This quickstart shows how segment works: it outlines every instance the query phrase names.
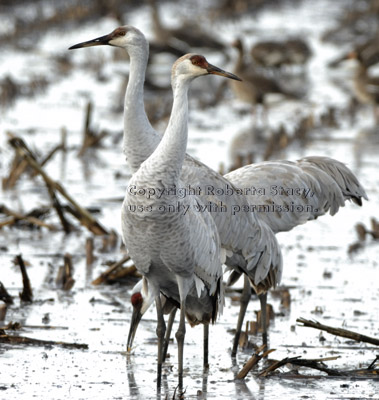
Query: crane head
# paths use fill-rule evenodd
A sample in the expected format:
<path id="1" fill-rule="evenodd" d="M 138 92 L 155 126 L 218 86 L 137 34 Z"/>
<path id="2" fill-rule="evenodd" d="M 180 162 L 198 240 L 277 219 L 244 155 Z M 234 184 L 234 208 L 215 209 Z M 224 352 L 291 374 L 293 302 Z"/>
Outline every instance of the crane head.
<path id="1" fill-rule="evenodd" d="M 199 76 L 212 74 L 215 75 L 219 75 L 233 80 L 242 81 L 239 77 L 233 74 L 223 70 L 209 63 L 204 56 L 190 53 L 183 56 L 178 59 L 174 64 L 172 70 L 173 79 L 180 76 L 186 76 L 193 79 Z"/>
<path id="2" fill-rule="evenodd" d="M 124 48 L 128 48 L 128 46 L 144 46 L 148 44 L 143 34 L 135 27 L 126 25 L 117 28 L 110 33 L 106 35 L 87 41 L 79 43 L 70 47 L 69 50 L 88 47 L 107 45 Z"/>
<path id="3" fill-rule="evenodd" d="M 141 319 L 144 314 L 154 301 L 155 295 L 153 290 L 149 291 L 149 287 L 146 279 L 144 278 L 134 286 L 131 296 L 131 301 L 133 309 L 131 319 L 129 332 L 127 342 L 127 352 L 131 351 L 134 339 L 139 323 Z"/>
<path id="4" fill-rule="evenodd" d="M 127 352 L 129 353 L 131 350 L 135 335 L 140 321 L 143 315 L 141 311 L 143 303 L 143 297 L 141 293 L 140 292 L 132 293 L 131 300 L 133 308 L 133 311 L 131 319 L 129 332 L 127 342 Z"/>

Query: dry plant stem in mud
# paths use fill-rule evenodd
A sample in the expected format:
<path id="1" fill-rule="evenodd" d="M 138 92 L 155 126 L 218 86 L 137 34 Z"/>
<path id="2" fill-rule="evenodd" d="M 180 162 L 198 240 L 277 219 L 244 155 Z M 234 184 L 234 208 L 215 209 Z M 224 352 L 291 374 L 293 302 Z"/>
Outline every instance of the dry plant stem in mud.
<path id="1" fill-rule="evenodd" d="M 321 362 L 335 360 L 340 357 L 332 357 L 317 359 L 307 359 L 309 360 L 300 359 L 300 355 L 296 357 L 286 358 L 275 362 L 267 368 L 259 373 L 259 377 L 266 377 L 266 376 L 282 366 L 289 364 L 297 365 L 319 370 L 325 372 L 331 376 L 338 376 L 345 375 L 345 373 L 336 370 L 330 369 L 322 365 L 317 364 Z"/>
<path id="2" fill-rule="evenodd" d="M 87 266 L 91 266 L 95 260 L 94 251 L 94 242 L 93 237 L 90 237 L 86 239 L 86 264 Z"/>
<path id="3" fill-rule="evenodd" d="M 52 202 L 52 204 L 56 211 L 61 222 L 63 229 L 65 233 L 70 233 L 73 229 L 73 228 L 66 218 L 62 207 L 54 191 L 51 186 L 47 185 L 48 192 Z"/>
<path id="4" fill-rule="evenodd" d="M 33 300 L 33 295 L 31 286 L 30 282 L 25 266 L 24 262 L 21 255 L 17 255 L 15 260 L 16 262 L 20 267 L 22 276 L 23 284 L 23 290 L 19 295 L 21 300 L 27 302 L 32 302 Z"/>
<path id="5" fill-rule="evenodd" d="M 49 192 L 55 193 L 57 191 L 70 203 L 80 216 L 79 219 L 80 223 L 89 229 L 93 234 L 100 235 L 108 234 L 107 230 L 86 210 L 77 203 L 66 191 L 60 183 L 53 180 L 48 176 L 31 154 L 32 154 L 21 138 L 15 136 L 10 133 L 8 133 L 10 145 L 16 149 L 17 153 L 27 161 L 31 167 L 37 171 L 43 178 L 48 188 Z"/>
<path id="6" fill-rule="evenodd" d="M 0 321 L 6 320 L 5 319 L 5 318 L 8 306 L 7 304 L 0 304 Z"/>
<path id="7" fill-rule="evenodd" d="M 59 268 L 58 275 L 56 279 L 56 284 L 64 290 L 67 291 L 71 289 L 74 285 L 75 281 L 72 276 L 73 274 L 72 258 L 70 254 L 66 253 L 64 256 L 64 265 Z"/>
<path id="8" fill-rule="evenodd" d="M 379 346 L 379 339 L 374 338 L 341 328 L 337 328 L 325 325 L 322 324 L 316 321 L 307 320 L 303 318 L 300 318 L 295 321 L 301 324 L 300 326 L 310 327 L 328 332 L 328 333 L 347 338 L 355 340 L 359 342 L 363 342 L 373 344 Z"/>
<path id="9" fill-rule="evenodd" d="M 320 371 L 325 372 L 329 378 L 342 377 L 349 379 L 368 379 L 366 378 L 377 380 L 379 379 L 379 370 L 372 368 L 378 357 L 371 363 L 369 367 L 365 369 L 343 370 L 334 369 L 326 367 L 324 363 L 326 361 L 338 360 L 339 356 L 316 359 L 301 359 L 299 355 L 298 357 L 286 358 L 282 360 L 274 362 L 271 366 L 260 372 L 259 377 L 267 377 L 270 373 L 287 364 L 302 367 L 314 369 Z M 315 375 L 301 375 L 297 370 L 287 373 L 280 375 L 288 379 L 308 378 L 317 379 L 324 378 L 327 376 Z"/>
<path id="10" fill-rule="evenodd" d="M 96 146 L 100 143 L 100 141 L 108 134 L 104 131 L 97 135 L 91 130 L 90 125 L 92 113 L 92 102 L 88 102 L 86 110 L 85 127 L 84 125 L 83 139 L 82 146 L 78 154 L 78 156 L 83 156 L 88 148 Z"/>
<path id="11" fill-rule="evenodd" d="M 10 321 L 7 325 L 4 326 L 0 326 L 0 330 L 8 330 L 15 331 L 24 329 L 32 329 L 51 330 L 67 330 L 70 328 L 63 326 L 42 325 L 23 325 L 19 322 L 14 322 Z"/>
<path id="12" fill-rule="evenodd" d="M 17 151 L 13 160 L 11 169 L 9 174 L 7 178 L 3 178 L 2 184 L 4 190 L 13 188 L 16 184 L 20 176 L 22 175 L 29 165 L 27 161 L 19 156 Z M 53 157 L 57 151 L 62 150 L 62 152 L 65 148 L 64 142 L 54 147 L 39 163 L 41 167 L 45 166 Z M 31 175 L 33 177 L 37 175 L 38 173 L 35 169 Z"/>
<path id="13" fill-rule="evenodd" d="M 15 224 L 18 221 L 22 220 L 30 224 L 40 227 L 44 227 L 52 231 L 58 230 L 57 229 L 56 225 L 49 224 L 35 217 L 21 214 L 10 209 L 3 205 L 0 205 L 0 212 L 1 212 L 9 216 L 9 218 L 5 220 L 0 223 L 0 229 L 4 227 L 4 226 L 11 225 Z"/>
<path id="14" fill-rule="evenodd" d="M 112 265 L 104 272 L 97 278 L 91 282 L 94 285 L 99 285 L 107 281 L 112 275 L 116 274 L 116 272 L 123 264 L 129 260 L 130 260 L 130 256 L 129 255 L 125 255 L 122 259 Z M 128 269 L 129 271 L 134 267 L 133 271 L 128 273 L 130 274 L 134 272 L 135 271 L 135 267 L 133 266 L 129 268 Z"/>
<path id="15" fill-rule="evenodd" d="M 13 188 L 19 178 L 28 166 L 28 162 L 23 159 L 22 159 L 16 155 L 13 160 L 9 175 L 5 178 L 3 178 L 2 183 L 3 190 L 5 190 Z"/>
<path id="16" fill-rule="evenodd" d="M 122 279 L 128 276 L 136 276 L 141 277 L 136 268 L 135 265 L 131 265 L 130 267 L 126 267 L 120 268 L 114 273 L 109 276 L 108 279 L 111 283 Z"/>
<path id="17" fill-rule="evenodd" d="M 86 344 L 73 343 L 54 341 L 49 341 L 36 339 L 32 338 L 6 334 L 4 330 L 0 330 L 0 343 L 9 344 L 37 345 L 38 346 L 59 346 L 67 348 L 76 349 L 88 349 L 88 345 Z"/>
<path id="18" fill-rule="evenodd" d="M 55 146 L 39 163 L 41 167 L 43 167 L 50 161 L 57 151 L 62 150 L 62 151 L 64 150 L 64 146 L 62 142 L 61 144 Z M 35 176 L 39 173 L 36 171 L 34 171 L 32 175 L 33 178 Z"/>
<path id="19" fill-rule="evenodd" d="M 276 350 L 274 349 L 268 350 L 259 355 L 259 353 L 263 351 L 266 346 L 267 345 L 261 345 L 256 351 L 253 355 L 246 363 L 237 375 L 235 379 L 244 379 L 250 370 L 264 357 L 265 357 L 272 352 Z"/>
<path id="20" fill-rule="evenodd" d="M 0 284 L 0 300 L 4 301 L 7 304 L 13 304 L 13 300 L 12 296 L 8 293 L 6 289 L 2 283 L 1 281 Z"/>

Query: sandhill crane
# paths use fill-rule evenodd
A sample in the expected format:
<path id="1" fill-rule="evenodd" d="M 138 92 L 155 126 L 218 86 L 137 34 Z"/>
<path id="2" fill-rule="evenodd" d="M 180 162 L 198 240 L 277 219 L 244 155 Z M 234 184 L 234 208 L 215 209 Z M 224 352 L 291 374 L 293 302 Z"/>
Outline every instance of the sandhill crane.
<path id="1" fill-rule="evenodd" d="M 262 41 L 255 44 L 251 49 L 250 53 L 255 62 L 262 67 L 266 67 L 279 68 L 284 65 L 303 65 L 307 62 L 311 55 L 311 51 L 307 43 L 303 40 L 299 38 L 293 38 L 282 41 Z"/>
<path id="2" fill-rule="evenodd" d="M 353 83 L 352 87 L 355 98 L 359 103 L 372 106 L 374 119 L 376 124 L 379 124 L 379 76 L 371 75 L 370 71 L 370 67 L 378 63 L 379 59 L 379 53 L 378 48 L 379 44 L 379 40 L 376 36 L 375 39 L 358 46 L 353 50 L 329 63 L 329 67 L 336 67 L 342 62 L 348 60 L 355 60 L 356 63 L 353 77 Z"/>
<path id="3" fill-rule="evenodd" d="M 202 26 L 195 21 L 185 22 L 178 28 L 166 28 L 162 22 L 159 10 L 159 3 L 154 0 L 149 0 L 149 4 L 151 9 L 151 23 L 155 38 L 155 43 L 167 45 L 168 44 L 179 49 L 186 54 L 191 48 L 205 48 L 220 51 L 225 51 L 226 46 L 221 41 L 217 40 L 216 35 L 210 35 L 202 29 Z"/>
<path id="4" fill-rule="evenodd" d="M 373 111 L 374 117 L 376 124 L 379 124 L 379 76 L 371 76 L 369 73 L 369 68 L 364 61 L 362 57 L 359 53 L 355 52 L 350 52 L 347 58 L 355 59 L 357 63 L 356 69 L 353 80 L 353 87 L 355 96 L 360 103 L 364 104 L 368 104 L 373 107 Z"/>
<path id="5" fill-rule="evenodd" d="M 193 188 L 199 188 L 198 193 L 205 207 L 213 207 L 212 216 L 216 224 L 222 245 L 227 250 L 229 255 L 226 265 L 233 254 L 237 254 L 243 263 L 241 267 L 263 294 L 280 281 L 282 270 L 282 259 L 279 245 L 273 232 L 265 222 L 258 219 L 255 214 L 231 213 L 234 206 L 242 208 L 248 206 L 246 197 L 236 194 L 233 184 L 205 165 L 186 154 L 181 172 L 181 180 L 189 190 Z M 108 35 L 74 45 L 70 49 L 102 45 L 109 45 L 124 48 L 130 56 L 130 70 L 129 81 L 125 95 L 124 116 L 124 130 L 123 149 L 132 172 L 136 172 L 143 162 L 150 156 L 161 141 L 161 136 L 152 127 L 146 115 L 143 104 L 143 86 L 148 56 L 148 44 L 143 34 L 136 28 L 129 26 L 124 26 L 116 29 Z M 218 207 L 221 212 L 213 212 Z M 224 206 L 227 212 L 222 212 Z"/>
<path id="6" fill-rule="evenodd" d="M 137 193 L 127 190 L 122 209 L 122 227 L 123 239 L 138 270 L 142 274 L 157 305 L 158 359 L 158 387 L 160 383 L 164 330 L 164 325 L 160 293 L 180 304 L 180 321 L 176 336 L 178 343 L 178 364 L 179 388 L 183 388 L 183 351 L 185 332 L 185 316 L 193 326 L 199 323 L 208 325 L 210 321 L 215 322 L 217 311 L 222 309 L 223 301 L 222 279 L 223 273 L 222 267 L 226 253 L 222 248 L 216 224 L 208 211 L 200 209 L 203 200 L 196 196 L 187 196 L 179 201 L 177 196 L 173 195 L 177 188 L 184 187 L 180 177 L 187 144 L 188 126 L 187 120 L 188 108 L 187 94 L 190 84 L 195 78 L 205 75 L 214 74 L 233 79 L 239 78 L 208 63 L 202 55 L 188 54 L 175 61 L 172 70 L 172 84 L 174 100 L 170 119 L 165 134 L 156 149 L 132 176 L 129 183 L 129 188 L 139 188 Z M 140 194 L 149 188 L 159 189 L 159 195 L 150 193 L 145 196 Z"/>
<path id="7" fill-rule="evenodd" d="M 251 190 L 256 187 L 260 191 L 259 196 L 252 196 L 248 199 L 250 212 L 257 212 L 259 216 L 275 233 L 288 231 L 299 225 L 323 215 L 329 212 L 331 216 L 336 214 L 341 206 L 345 206 L 345 201 L 350 200 L 361 207 L 363 198 L 368 200 L 364 189 L 355 176 L 345 165 L 338 161 L 327 157 L 309 156 L 294 162 L 285 160 L 277 161 L 269 161 L 248 165 L 228 173 L 224 176 L 234 183 L 238 189 Z M 237 332 L 240 333 L 246 310 L 251 294 L 250 285 L 245 275 L 245 279 L 237 328 Z M 239 277 L 238 267 L 235 267 L 229 279 L 229 284 L 235 282 Z M 232 354 L 236 353 L 239 339 L 236 333 Z M 266 322 L 265 315 L 262 323 Z M 262 335 L 266 335 L 265 330 Z"/>
<path id="8" fill-rule="evenodd" d="M 265 99 L 267 95 L 274 94 L 279 94 L 291 99 L 298 99 L 300 96 L 285 89 L 274 79 L 266 76 L 256 71 L 252 63 L 247 63 L 245 59 L 245 53 L 242 41 L 238 39 L 233 42 L 233 46 L 238 50 L 238 56 L 233 71 L 236 74 L 243 80 L 244 84 L 238 85 L 234 84 L 234 82 L 230 82 L 230 85 L 237 98 L 238 98 L 244 102 L 251 104 L 254 108 L 257 105 L 262 105 L 266 115 L 266 110 Z"/>

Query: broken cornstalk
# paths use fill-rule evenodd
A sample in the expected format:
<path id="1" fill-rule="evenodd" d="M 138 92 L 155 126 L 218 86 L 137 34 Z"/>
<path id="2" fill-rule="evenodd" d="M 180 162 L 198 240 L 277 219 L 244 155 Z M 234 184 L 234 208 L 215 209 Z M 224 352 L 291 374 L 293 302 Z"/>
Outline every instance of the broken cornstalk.
<path id="1" fill-rule="evenodd" d="M 373 344 L 379 347 L 379 339 L 374 338 L 351 331 L 345 329 L 332 327 L 330 326 L 324 325 L 316 321 L 307 320 L 303 318 L 300 318 L 295 321 L 304 325 L 299 326 L 310 327 L 328 332 L 328 333 L 347 338 L 352 339 L 359 342 L 363 342 Z"/>
<path id="2" fill-rule="evenodd" d="M 0 280 L 0 300 L 4 301 L 7 304 L 13 304 L 13 299 L 11 295 L 8 292 Z"/>
<path id="3" fill-rule="evenodd" d="M 107 136 L 107 132 L 103 131 L 96 135 L 94 131 L 90 127 L 91 123 L 92 111 L 93 107 L 92 102 L 88 102 L 86 109 L 86 114 L 84 127 L 83 132 L 83 140 L 81 148 L 77 156 L 83 156 L 88 148 L 97 146 L 104 137 Z"/>
<path id="4" fill-rule="evenodd" d="M 72 258 L 70 254 L 67 252 L 64 256 L 64 265 L 60 267 L 59 266 L 58 274 L 56 280 L 56 284 L 64 290 L 67 291 L 71 289 L 75 283 L 75 281 L 73 278 L 73 273 Z"/>
<path id="5" fill-rule="evenodd" d="M 96 235 L 101 235 L 108 234 L 107 230 L 85 209 L 82 207 L 71 197 L 60 183 L 50 178 L 36 160 L 22 139 L 13 135 L 8 133 L 10 145 L 15 148 L 16 152 L 27 161 L 29 165 L 39 173 L 45 182 L 51 196 L 53 196 L 53 203 L 56 208 L 58 214 L 61 218 L 63 214 L 62 208 L 57 206 L 59 202 L 55 202 L 55 191 L 59 192 L 72 206 L 80 216 L 79 219 L 80 223 Z M 67 223 L 60 219 L 66 231 L 69 229 Z"/>
<path id="6" fill-rule="evenodd" d="M 66 348 L 77 349 L 88 349 L 88 344 L 73 343 L 63 342 L 57 341 L 43 340 L 26 337 L 15 335 L 8 335 L 4 330 L 0 330 L 0 343 L 15 344 L 29 345 L 46 346 L 58 346 Z"/>
<path id="7" fill-rule="evenodd" d="M 0 229 L 8 225 L 12 225 L 21 220 L 33 225 L 40 227 L 44 227 L 48 229 L 53 231 L 57 229 L 56 225 L 49 224 L 34 216 L 30 215 L 24 215 L 10 209 L 4 205 L 0 205 L 0 212 L 9 216 L 10 217 L 4 220 L 5 221 L 0 222 Z"/>
<path id="8" fill-rule="evenodd" d="M 275 349 L 271 349 L 266 351 L 261 354 L 258 353 L 262 352 L 265 348 L 267 346 L 263 343 L 256 351 L 251 358 L 247 361 L 243 367 L 239 372 L 236 377 L 236 379 L 244 379 L 248 373 L 263 357 L 267 357 L 271 352 L 275 351 Z"/>
<path id="9" fill-rule="evenodd" d="M 130 260 L 130 256 L 129 255 L 125 255 L 122 259 L 117 262 L 113 264 L 104 272 L 97 278 L 91 282 L 94 285 L 99 285 L 109 280 L 114 280 L 119 279 L 122 277 L 133 274 L 136 270 L 136 269 L 134 265 L 133 266 L 121 269 L 122 265 L 129 260 Z"/>
<path id="10" fill-rule="evenodd" d="M 23 283 L 23 290 L 19 295 L 21 300 L 27 302 L 32 302 L 33 300 L 33 295 L 31 285 L 25 266 L 25 264 L 21 255 L 17 255 L 15 260 L 16 262 L 19 266 L 21 270 L 22 277 Z"/>

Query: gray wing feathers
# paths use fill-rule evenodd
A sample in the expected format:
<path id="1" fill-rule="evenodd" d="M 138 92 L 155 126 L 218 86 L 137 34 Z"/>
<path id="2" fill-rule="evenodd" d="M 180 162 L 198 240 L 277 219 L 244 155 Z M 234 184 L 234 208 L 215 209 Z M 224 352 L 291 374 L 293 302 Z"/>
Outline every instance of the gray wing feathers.
<path id="1" fill-rule="evenodd" d="M 191 227 L 189 241 L 194 252 L 195 266 L 195 273 L 201 280 L 207 284 L 210 294 L 214 294 L 217 287 L 217 281 L 222 275 L 222 265 L 223 261 L 220 246 L 220 241 L 217 229 L 211 217 L 208 213 L 200 213 L 191 208 L 187 212 L 190 221 L 189 223 Z"/>
<path id="2" fill-rule="evenodd" d="M 231 251 L 236 251 L 244 247 L 247 240 L 255 238 L 260 230 L 259 225 L 253 217 L 253 219 L 244 213 L 231 214 L 233 207 L 236 206 L 242 209 L 242 205 L 247 205 L 247 200 L 245 196 L 237 195 L 231 195 L 226 189 L 235 189 L 232 183 L 216 172 L 212 170 L 200 162 L 187 155 L 182 171 L 181 180 L 192 187 L 200 187 L 202 191 L 200 198 L 203 204 L 211 203 L 214 205 L 221 207 L 221 205 L 225 206 L 226 212 L 213 212 L 211 213 L 219 233 L 222 246 Z M 207 186 L 216 189 L 212 192 L 206 190 Z M 222 189 L 218 193 L 217 189 Z"/>
<path id="3" fill-rule="evenodd" d="M 204 203 L 211 202 L 212 204 L 225 206 L 225 212 L 215 212 L 211 214 L 219 233 L 222 246 L 229 250 L 242 256 L 238 263 L 245 271 L 254 283 L 258 284 L 265 279 L 271 273 L 274 286 L 280 279 L 282 268 L 282 259 L 279 245 L 271 228 L 258 219 L 254 213 L 248 213 L 241 211 L 232 213 L 233 207 L 237 207 L 242 210 L 244 206 L 248 206 L 248 199 L 245 195 L 230 194 L 227 189 L 237 189 L 233 183 L 189 156 L 188 155 L 182 171 L 181 180 L 192 186 L 199 186 L 204 190 L 201 199 Z M 205 191 L 207 185 L 223 191 L 211 193 Z"/>
<path id="4" fill-rule="evenodd" d="M 333 216 L 344 204 L 345 200 L 350 199 L 360 206 L 362 197 L 367 199 L 367 195 L 355 176 L 344 164 L 327 157 L 306 157 L 295 162 L 285 161 L 271 161 L 245 166 L 224 176 L 238 187 L 253 187 L 265 188 L 265 196 L 249 196 L 249 202 L 255 205 L 265 203 L 278 205 L 282 207 L 290 205 L 297 206 L 290 212 L 262 212 L 257 214 L 259 218 L 267 223 L 275 233 L 290 230 L 296 226 L 323 215 L 328 212 Z M 273 194 L 270 189 L 274 185 L 292 189 L 297 188 L 309 190 L 308 195 L 288 194 Z"/>
<path id="5" fill-rule="evenodd" d="M 306 157 L 295 162 L 287 161 L 270 161 L 249 165 L 233 171 L 225 176 L 236 188 L 254 188 L 247 197 L 250 210 L 254 210 L 252 216 L 259 228 L 252 241 L 243 247 L 242 254 L 235 254 L 229 260 L 230 267 L 238 267 L 231 276 L 232 281 L 236 279 L 239 270 L 244 270 L 248 275 L 258 293 L 265 290 L 280 281 L 282 270 L 282 260 L 279 246 L 272 232 L 288 231 L 297 226 L 324 214 L 328 212 L 333 215 L 342 207 L 348 199 L 361 206 L 363 198 L 367 200 L 367 196 L 363 188 L 355 176 L 344 164 L 327 157 Z M 277 190 L 283 188 L 282 192 Z"/>
<path id="6" fill-rule="evenodd" d="M 347 199 L 351 200 L 358 205 L 362 206 L 362 198 L 368 200 L 366 192 L 356 177 L 348 167 L 342 163 L 336 160 L 325 157 L 320 157 L 314 156 L 312 157 L 308 157 L 298 160 L 300 166 L 305 163 L 313 164 L 317 168 L 322 170 L 336 182 L 342 193 L 345 200 Z"/>
<path id="7" fill-rule="evenodd" d="M 251 280 L 256 287 L 259 287 L 259 283 L 263 285 L 265 290 L 271 287 L 275 287 L 280 281 L 282 273 L 282 256 L 280 247 L 274 234 L 269 226 L 268 227 L 263 221 L 260 225 L 260 237 L 258 242 L 254 241 L 250 241 L 249 246 L 252 251 L 250 254 L 246 254 L 245 257 L 247 261 L 246 271 Z M 263 282 L 268 279 L 267 283 Z"/>

